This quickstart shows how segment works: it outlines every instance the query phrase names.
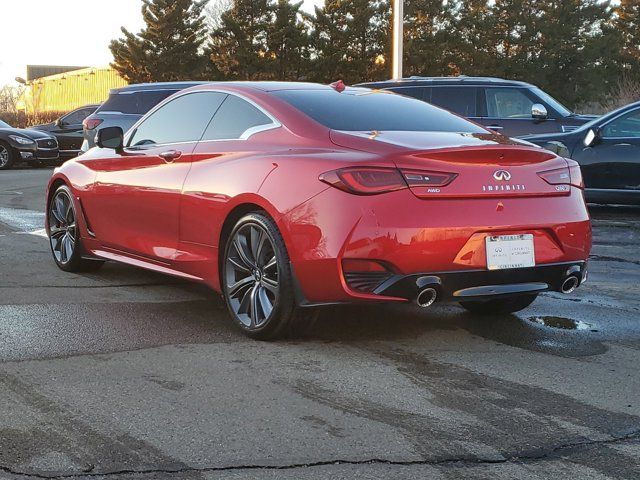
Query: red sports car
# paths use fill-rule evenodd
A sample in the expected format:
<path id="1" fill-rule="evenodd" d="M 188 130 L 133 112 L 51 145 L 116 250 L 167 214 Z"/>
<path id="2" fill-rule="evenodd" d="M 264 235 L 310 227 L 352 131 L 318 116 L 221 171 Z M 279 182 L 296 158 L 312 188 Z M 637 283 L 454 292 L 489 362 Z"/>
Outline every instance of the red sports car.
<path id="1" fill-rule="evenodd" d="M 240 82 L 206 84 L 177 93 L 148 113 L 126 135 L 116 126 L 98 131 L 98 147 L 57 169 L 50 182 L 47 199 L 47 229 L 55 262 L 65 272 L 96 268 L 109 259 L 201 282 L 222 293 L 234 322 L 253 338 L 273 338 L 293 332 L 308 321 L 307 306 L 357 302 L 413 302 L 425 308 L 437 301 L 455 301 L 474 313 L 513 312 L 527 307 L 541 291 L 571 292 L 584 280 L 591 243 L 590 219 L 583 199 L 583 186 L 578 164 L 532 145 L 516 142 L 424 102 L 388 92 L 301 83 Z"/>

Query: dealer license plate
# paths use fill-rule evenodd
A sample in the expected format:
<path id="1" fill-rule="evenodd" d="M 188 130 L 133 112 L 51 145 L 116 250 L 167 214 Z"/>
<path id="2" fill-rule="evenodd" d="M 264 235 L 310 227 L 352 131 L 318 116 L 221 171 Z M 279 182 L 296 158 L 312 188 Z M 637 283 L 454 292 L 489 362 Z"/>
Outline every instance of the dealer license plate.
<path id="1" fill-rule="evenodd" d="M 486 237 L 487 269 L 492 270 L 522 268 L 535 266 L 534 242 L 532 234 L 524 234 L 520 235 L 512 235 L 490 236 Z"/>

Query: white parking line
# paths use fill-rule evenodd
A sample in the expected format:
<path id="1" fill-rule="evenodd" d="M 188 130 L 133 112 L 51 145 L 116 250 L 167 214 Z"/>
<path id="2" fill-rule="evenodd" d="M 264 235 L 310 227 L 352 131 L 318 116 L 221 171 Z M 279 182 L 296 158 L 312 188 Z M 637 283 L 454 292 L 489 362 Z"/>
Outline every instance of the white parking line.
<path id="1" fill-rule="evenodd" d="M 0 207 L 0 222 L 15 230 L 19 233 L 25 233 L 29 234 L 40 235 L 44 228 L 45 216 L 44 212 L 21 209 L 17 209 L 4 207 Z"/>

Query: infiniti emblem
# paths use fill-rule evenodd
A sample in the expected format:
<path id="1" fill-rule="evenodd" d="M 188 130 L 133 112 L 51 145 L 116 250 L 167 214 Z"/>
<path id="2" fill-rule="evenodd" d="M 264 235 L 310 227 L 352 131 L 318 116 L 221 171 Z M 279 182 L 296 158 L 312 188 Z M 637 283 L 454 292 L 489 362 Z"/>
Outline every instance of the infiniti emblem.
<path id="1" fill-rule="evenodd" d="M 507 181 L 511 180 L 511 173 L 505 170 L 498 170 L 494 172 L 493 177 L 495 180 L 500 181 Z"/>

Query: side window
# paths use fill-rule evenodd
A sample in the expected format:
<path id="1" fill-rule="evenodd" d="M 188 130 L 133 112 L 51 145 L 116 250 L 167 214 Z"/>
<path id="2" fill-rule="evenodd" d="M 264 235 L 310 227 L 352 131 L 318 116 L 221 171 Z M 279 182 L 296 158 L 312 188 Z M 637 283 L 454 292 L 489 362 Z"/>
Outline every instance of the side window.
<path id="1" fill-rule="evenodd" d="M 602 130 L 602 138 L 640 138 L 640 110 L 636 110 L 616 119 L 607 124 Z"/>
<path id="2" fill-rule="evenodd" d="M 425 100 L 424 95 L 425 91 L 425 87 L 397 87 L 393 88 L 388 89 L 395 93 L 415 98 L 419 100 Z"/>
<path id="3" fill-rule="evenodd" d="M 214 92 L 196 92 L 177 97 L 170 101 L 148 116 L 136 129 L 128 142 L 128 146 L 135 146 L 196 141 L 200 139 L 207 125 L 226 97 L 226 94 Z"/>
<path id="4" fill-rule="evenodd" d="M 534 101 L 525 94 L 522 89 L 514 88 L 486 88 L 487 116 L 491 118 L 509 119 L 507 118 L 518 119 L 522 118 L 531 119 L 531 111 Z"/>
<path id="5" fill-rule="evenodd" d="M 71 125 L 81 124 L 82 122 L 91 112 L 87 109 L 80 109 L 70 113 L 63 117 L 61 119 L 64 124 Z"/>
<path id="6" fill-rule="evenodd" d="M 202 138 L 203 141 L 212 140 L 239 139 L 245 132 L 251 128 L 259 126 L 273 124 L 272 120 L 258 109 L 246 101 L 234 95 L 229 95 L 221 106 L 208 126 Z"/>
<path id="7" fill-rule="evenodd" d="M 477 88 L 473 87 L 433 87 L 430 103 L 466 117 L 475 117 L 477 108 Z"/>

